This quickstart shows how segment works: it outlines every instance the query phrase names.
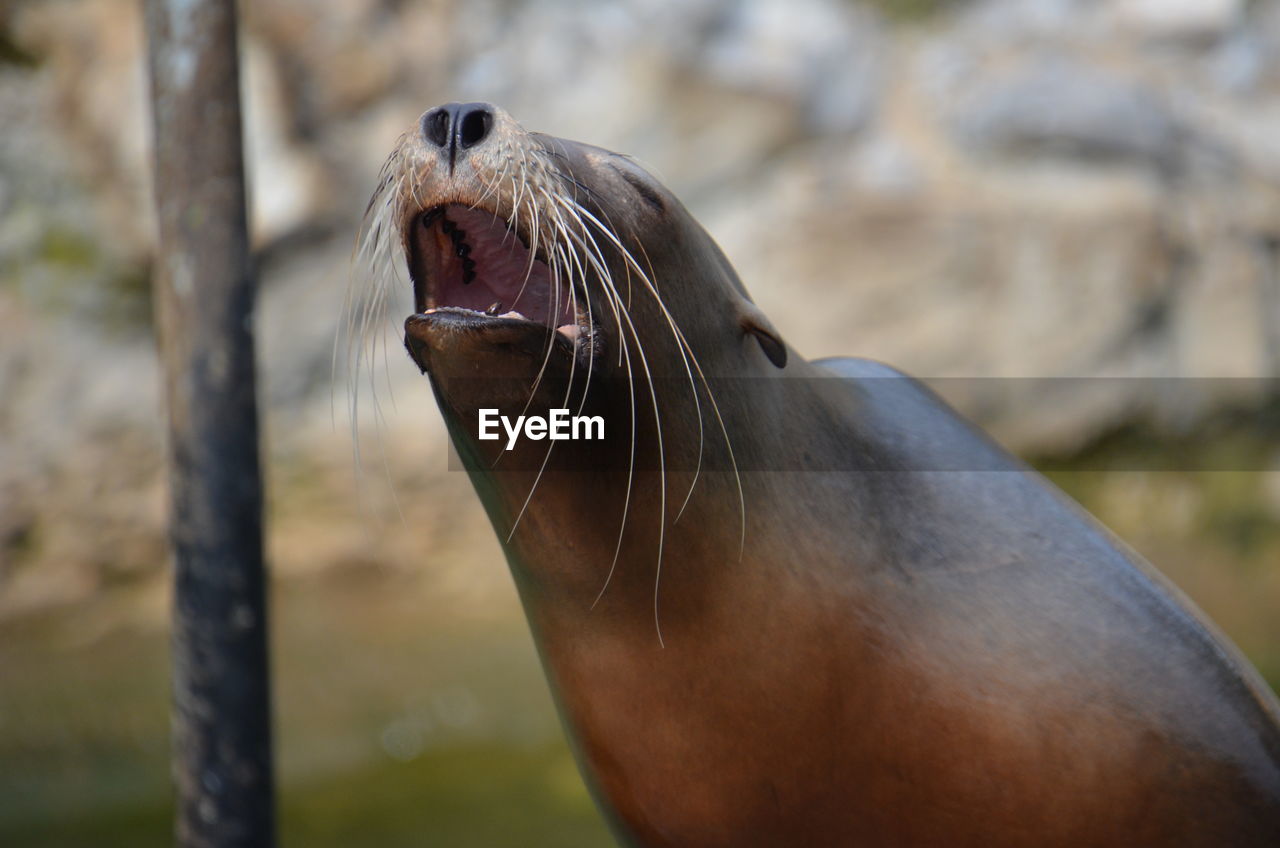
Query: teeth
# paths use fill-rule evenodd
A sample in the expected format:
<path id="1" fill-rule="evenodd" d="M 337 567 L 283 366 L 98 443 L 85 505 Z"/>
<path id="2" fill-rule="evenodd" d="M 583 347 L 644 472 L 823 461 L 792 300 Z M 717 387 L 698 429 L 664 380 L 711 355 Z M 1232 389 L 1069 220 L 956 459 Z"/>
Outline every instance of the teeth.
<path id="1" fill-rule="evenodd" d="M 475 247 L 467 242 L 467 231 L 462 229 L 459 222 L 450 219 L 448 210 L 437 208 L 419 214 L 421 225 L 431 233 L 431 244 L 438 252 L 439 269 L 445 273 L 453 285 L 469 286 L 478 280 L 478 263 L 472 256 Z M 486 316 L 543 322 L 546 318 L 530 319 L 515 310 L 503 312 L 506 307 L 502 301 L 495 301 L 481 312 Z M 554 330 L 575 345 L 585 336 L 583 332 L 574 322 L 556 326 L 554 318 L 551 322 Z M 507 222 L 507 236 L 513 236 L 528 251 L 529 245 L 520 231 Z M 466 296 L 459 296 L 458 300 L 475 304 L 482 295 L 473 293 Z M 532 259 L 545 262 L 545 253 L 542 247 Z M 563 311 L 558 312 L 560 320 L 570 317 Z M 435 312 L 436 306 L 425 309 L 426 315 Z M 488 286 L 480 286 L 488 292 L 496 295 L 497 291 L 490 292 Z M 455 259 L 448 259 L 451 251 Z"/>

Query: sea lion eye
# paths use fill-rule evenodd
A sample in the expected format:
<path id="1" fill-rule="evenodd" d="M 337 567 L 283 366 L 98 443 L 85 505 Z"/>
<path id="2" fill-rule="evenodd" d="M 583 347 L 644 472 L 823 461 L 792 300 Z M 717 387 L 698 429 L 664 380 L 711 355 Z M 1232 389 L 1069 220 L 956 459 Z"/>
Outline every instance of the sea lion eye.
<path id="1" fill-rule="evenodd" d="M 657 211 L 661 213 L 666 211 L 665 203 L 660 195 L 640 177 L 631 171 L 612 165 L 615 171 L 648 203 Z"/>

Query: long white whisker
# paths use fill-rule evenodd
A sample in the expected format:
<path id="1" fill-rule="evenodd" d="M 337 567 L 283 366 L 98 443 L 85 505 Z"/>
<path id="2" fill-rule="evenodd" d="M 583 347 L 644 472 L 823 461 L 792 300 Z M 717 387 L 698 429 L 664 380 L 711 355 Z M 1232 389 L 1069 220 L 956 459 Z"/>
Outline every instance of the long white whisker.
<path id="1" fill-rule="evenodd" d="M 740 476 L 730 437 L 718 404 L 697 358 L 661 298 L 656 287 L 613 231 L 587 210 L 580 209 L 581 213 L 613 244 L 627 264 L 634 269 L 657 303 L 679 343 L 679 347 L 689 355 L 684 361 L 687 369 L 691 363 L 708 394 L 730 458 L 739 497 L 740 517 L 740 539 L 739 560 L 745 554 L 745 534 L 746 530 L 745 499 Z"/>

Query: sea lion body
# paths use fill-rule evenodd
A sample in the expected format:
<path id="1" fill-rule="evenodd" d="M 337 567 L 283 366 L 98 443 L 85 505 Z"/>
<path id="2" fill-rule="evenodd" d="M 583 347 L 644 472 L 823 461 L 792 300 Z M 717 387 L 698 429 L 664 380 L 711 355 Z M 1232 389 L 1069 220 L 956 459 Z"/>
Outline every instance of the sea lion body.
<path id="1" fill-rule="evenodd" d="M 431 381 L 454 440 L 503 543 L 542 658 L 587 781 L 624 842 L 648 846 L 856 845 L 861 846 L 1280 846 L 1280 706 L 1236 650 L 1172 587 L 1043 479 L 1007 455 L 914 380 L 863 359 L 807 363 L 783 346 L 708 235 L 664 188 L 628 160 L 597 148 L 529 134 L 492 106 L 453 104 L 425 114 L 420 135 L 401 144 L 392 170 L 414 175 L 393 205 L 416 287 L 418 312 L 406 322 L 406 345 Z M 442 226 L 477 228 L 459 203 L 477 204 L 512 226 L 577 208 L 579 230 L 565 226 L 556 240 L 532 224 L 524 241 L 553 268 L 529 279 L 550 298 L 533 305 L 539 320 L 478 315 L 487 296 L 527 298 L 505 282 L 515 265 L 483 259 L 472 276 L 454 268 Z M 594 443 L 523 443 L 510 451 L 476 438 L 476 409 L 487 405 L 511 412 L 564 404 L 611 421 L 609 438 Z M 534 158 L 546 204 L 526 207 L 510 162 L 527 176 Z M 583 260 L 560 262 L 545 246 L 556 242 L 584 252 Z M 491 256 L 496 248 L 477 236 L 470 255 Z M 477 133 L 476 109 L 488 114 L 489 130 Z"/>

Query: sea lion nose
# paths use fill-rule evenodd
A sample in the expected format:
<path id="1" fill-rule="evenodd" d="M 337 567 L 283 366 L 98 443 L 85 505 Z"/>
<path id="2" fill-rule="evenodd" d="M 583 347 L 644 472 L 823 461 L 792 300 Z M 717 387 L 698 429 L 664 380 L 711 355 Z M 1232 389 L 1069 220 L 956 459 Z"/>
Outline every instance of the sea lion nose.
<path id="1" fill-rule="evenodd" d="M 458 150 L 466 150 L 481 144 L 489 135 L 494 122 L 494 110 L 486 103 L 449 103 L 431 110 L 422 116 L 420 127 L 422 137 L 428 142 L 448 152 L 451 160 Z"/>

